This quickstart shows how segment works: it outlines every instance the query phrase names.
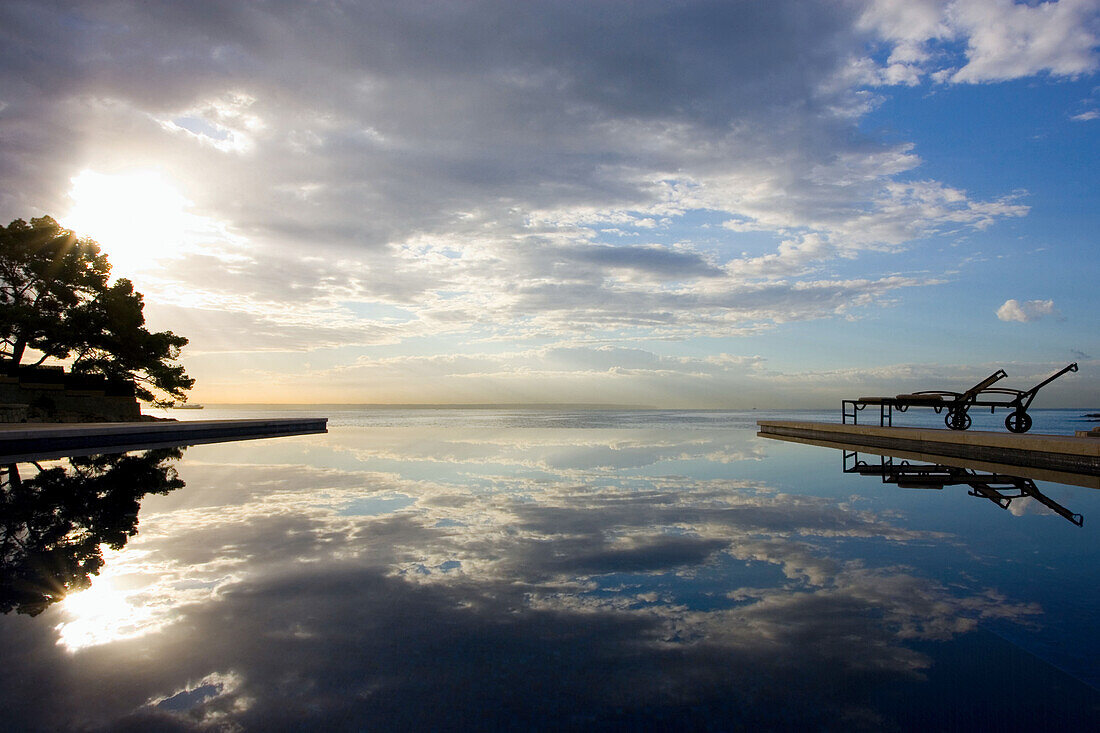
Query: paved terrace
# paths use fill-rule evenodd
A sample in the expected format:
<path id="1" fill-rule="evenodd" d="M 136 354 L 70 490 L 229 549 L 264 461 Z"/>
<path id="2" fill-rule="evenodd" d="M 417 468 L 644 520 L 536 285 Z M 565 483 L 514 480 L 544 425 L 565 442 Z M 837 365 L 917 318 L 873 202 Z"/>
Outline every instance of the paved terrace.
<path id="1" fill-rule="evenodd" d="M 327 432 L 327 418 L 279 418 L 265 419 L 98 423 L 20 423 L 0 424 L 0 462 L 5 462 L 142 449 L 175 445 L 185 445 Z"/>
<path id="2" fill-rule="evenodd" d="M 764 420 L 757 422 L 760 436 L 812 443 L 829 447 L 876 448 L 895 454 L 900 451 L 918 460 L 937 462 L 944 457 L 985 462 L 1000 465 L 1042 469 L 1100 477 L 1100 438 L 1036 434 L 1018 434 L 982 431 L 954 431 L 943 429 L 887 427 L 799 421 Z"/>

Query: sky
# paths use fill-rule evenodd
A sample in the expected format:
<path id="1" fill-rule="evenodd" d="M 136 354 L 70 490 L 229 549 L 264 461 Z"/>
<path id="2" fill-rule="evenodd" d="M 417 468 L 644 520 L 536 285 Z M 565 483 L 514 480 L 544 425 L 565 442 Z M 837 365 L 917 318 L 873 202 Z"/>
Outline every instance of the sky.
<path id="1" fill-rule="evenodd" d="M 0 221 L 48 214 L 103 245 L 118 277 L 129 277 L 145 296 L 148 325 L 189 337 L 182 361 L 197 381 L 191 401 L 310 403 L 611 403 L 693 408 L 832 407 L 843 397 L 967 386 L 1001 367 L 1007 386 L 1026 388 L 1071 361 L 1081 367 L 1041 392 L 1037 407 L 1100 406 L 1100 338 L 1097 334 L 1100 218 L 1100 0 L 883 0 L 675 2 L 408 2 L 66 2 L 5 0 L 0 15 Z"/>

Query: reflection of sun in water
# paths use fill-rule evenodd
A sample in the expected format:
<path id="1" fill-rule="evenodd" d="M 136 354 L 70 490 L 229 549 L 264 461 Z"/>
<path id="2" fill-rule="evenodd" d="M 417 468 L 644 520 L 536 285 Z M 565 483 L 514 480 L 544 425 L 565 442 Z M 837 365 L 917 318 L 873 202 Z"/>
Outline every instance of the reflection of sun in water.
<path id="1" fill-rule="evenodd" d="M 58 604 L 65 620 L 57 625 L 58 644 L 72 651 L 117 640 L 140 636 L 160 626 L 153 618 L 152 608 L 133 605 L 128 593 L 115 587 L 110 577 L 97 577 L 90 588 L 68 596 Z"/>
<path id="2" fill-rule="evenodd" d="M 189 202 L 159 173 L 152 171 L 138 171 L 111 175 L 85 170 L 71 180 L 73 185 L 69 194 L 73 201 L 73 207 L 62 223 L 80 236 L 92 237 L 100 244 L 117 274 L 125 275 L 148 267 L 156 261 L 176 253 L 192 228 L 191 220 L 197 218 L 187 213 Z"/>

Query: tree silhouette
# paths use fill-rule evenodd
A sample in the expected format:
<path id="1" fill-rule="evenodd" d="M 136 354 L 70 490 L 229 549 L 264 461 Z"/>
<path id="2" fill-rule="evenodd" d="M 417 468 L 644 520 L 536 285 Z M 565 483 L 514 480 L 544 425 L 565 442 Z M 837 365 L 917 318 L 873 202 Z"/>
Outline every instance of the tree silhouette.
<path id="1" fill-rule="evenodd" d="M 134 383 L 136 397 L 161 404 L 177 400 L 186 400 L 185 390 L 193 386 L 194 380 L 188 377 L 182 365 L 175 363 L 181 348 L 188 340 L 169 331 L 152 333 L 144 327 L 143 296 L 134 290 L 130 280 L 119 279 L 74 314 L 74 321 L 81 335 L 76 344 L 72 372 L 78 374 L 100 374 L 111 380 L 124 380 Z M 154 389 L 166 393 L 171 399 L 157 400 Z"/>
<path id="2" fill-rule="evenodd" d="M 149 493 L 164 494 L 184 486 L 171 463 L 183 456 L 180 448 L 165 448 L 137 454 L 116 454 L 68 459 L 69 468 L 57 467 L 40 470 L 33 478 L 21 479 L 18 464 L 7 465 L 0 473 L 0 613 L 16 612 L 35 616 L 70 593 L 87 588 L 103 565 L 101 544 L 120 550 L 137 531 L 140 500 Z"/>
<path id="3" fill-rule="evenodd" d="M 96 243 L 88 239 L 79 239 L 70 231 L 63 229 L 49 216 L 27 222 L 17 219 L 7 227 L 0 227 L 0 335 L 4 349 L 3 354 L 13 366 L 21 363 L 28 347 L 40 351 L 44 357 L 64 358 L 69 354 L 77 337 L 72 319 L 75 309 L 106 288 L 110 266 Z"/>
<path id="4" fill-rule="evenodd" d="M 168 331 L 154 333 L 145 329 L 144 300 L 128 279 L 120 278 L 109 286 L 110 264 L 94 240 L 78 237 L 46 215 L 27 223 L 19 218 L 0 230 L 0 359 L 10 372 L 18 369 L 30 350 L 41 354 L 38 365 L 49 358 L 73 358 L 72 371 L 78 374 L 96 374 L 133 383 L 137 397 L 159 404 L 186 399 L 186 392 L 195 382 L 176 361 L 187 339 Z"/>

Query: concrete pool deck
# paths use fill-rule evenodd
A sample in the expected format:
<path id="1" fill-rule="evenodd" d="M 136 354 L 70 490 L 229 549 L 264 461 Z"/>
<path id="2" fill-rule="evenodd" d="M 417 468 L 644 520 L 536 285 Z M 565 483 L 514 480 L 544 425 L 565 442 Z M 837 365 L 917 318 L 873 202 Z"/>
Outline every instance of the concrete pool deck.
<path id="1" fill-rule="evenodd" d="M 91 423 L 18 423 L 0 424 L 0 462 L 6 462 L 107 452 L 115 452 L 173 445 L 185 445 L 327 432 L 327 418 L 279 418 L 261 419 Z"/>
<path id="2" fill-rule="evenodd" d="M 940 429 L 889 427 L 797 421 L 763 420 L 758 422 L 758 436 L 837 447 L 876 449 L 893 453 L 901 451 L 918 460 L 940 462 L 944 457 L 995 464 L 1002 467 L 1022 467 L 1100 477 L 1100 438 L 1037 434 L 1018 434 L 981 431 L 955 431 Z"/>

